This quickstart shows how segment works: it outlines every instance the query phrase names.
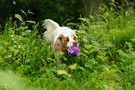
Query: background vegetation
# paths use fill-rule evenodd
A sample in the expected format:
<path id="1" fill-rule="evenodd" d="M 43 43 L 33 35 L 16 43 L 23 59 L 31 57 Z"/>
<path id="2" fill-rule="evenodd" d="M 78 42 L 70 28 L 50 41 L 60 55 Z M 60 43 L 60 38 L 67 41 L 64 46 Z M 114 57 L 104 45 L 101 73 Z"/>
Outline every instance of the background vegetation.
<path id="1" fill-rule="evenodd" d="M 25 17 L 35 21 L 39 21 L 43 20 L 47 18 L 50 18 L 56 21 L 61 24 L 68 19 L 70 19 L 70 21 L 77 23 L 79 20 L 76 18 L 85 17 L 89 17 L 90 14 L 93 15 L 97 12 L 99 6 L 101 6 L 103 4 L 107 5 L 109 7 L 115 6 L 116 11 L 117 10 L 122 9 L 118 6 L 124 7 L 122 8 L 124 9 L 132 5 L 133 7 L 134 5 L 134 0 L 69 0 L 65 2 L 66 1 L 60 0 L 0 0 L 0 12 L 1 10 L 0 17 L 0 24 L 4 25 L 7 18 L 11 16 L 12 16 L 17 13 L 22 14 L 20 11 L 20 10 L 24 10 L 25 12 L 29 9 L 35 14 L 30 15 L 27 17 Z"/>
<path id="2" fill-rule="evenodd" d="M 116 89 L 120 90 L 127 89 L 131 90 L 135 88 L 135 69 L 134 71 L 135 65 L 135 11 L 133 6 L 130 6 L 131 3 L 126 4 L 122 4 L 122 6 L 117 6 L 113 3 L 110 3 L 114 5 L 107 4 L 109 5 L 100 5 L 97 10 L 97 11 L 93 16 L 92 14 L 88 17 L 84 17 L 78 18 L 79 23 L 66 22 L 65 25 L 71 27 L 71 28 L 75 27 L 79 42 L 80 54 L 76 57 L 70 57 L 68 58 L 64 57 L 62 61 L 61 69 L 59 69 L 59 65 L 54 57 L 53 52 L 49 43 L 44 40 L 39 31 L 39 27 L 41 27 L 39 22 L 32 19 L 31 15 L 35 15 L 29 10 L 17 10 L 21 13 L 11 15 L 4 24 L 1 29 L 0 40 L 0 89 L 5 90 L 37 90 L 52 89 L 61 90 L 65 89 L 66 90 L 70 89 L 76 90 L 80 89 L 87 90 L 96 90 L 94 89 L 101 90 L 116 90 Z M 50 14 L 51 17 L 57 19 L 57 20 L 61 19 L 60 23 L 66 18 L 70 18 L 70 14 L 68 17 L 64 17 L 64 16 L 60 18 L 54 15 L 54 16 Z M 69 10 L 68 8 L 67 11 L 73 13 Z M 3 0 L 1 0 L 1 2 L 6 2 Z M 25 0 L 18 0 L 22 2 Z M 56 10 L 52 10 L 53 12 Z"/>

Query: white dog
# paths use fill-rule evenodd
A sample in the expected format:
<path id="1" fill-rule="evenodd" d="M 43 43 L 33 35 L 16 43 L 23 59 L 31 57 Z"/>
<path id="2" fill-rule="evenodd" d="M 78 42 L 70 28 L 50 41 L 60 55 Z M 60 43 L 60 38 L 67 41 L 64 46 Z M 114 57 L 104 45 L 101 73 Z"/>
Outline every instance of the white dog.
<path id="1" fill-rule="evenodd" d="M 48 41 L 52 43 L 52 47 L 55 52 L 60 51 L 64 52 L 66 55 L 67 49 L 68 47 L 73 46 L 78 46 L 77 39 L 77 37 L 74 31 L 71 29 L 67 27 L 60 27 L 59 24 L 50 19 L 46 19 L 43 24 L 44 28 L 45 28 L 48 30 L 44 32 L 44 36 L 46 39 Z"/>

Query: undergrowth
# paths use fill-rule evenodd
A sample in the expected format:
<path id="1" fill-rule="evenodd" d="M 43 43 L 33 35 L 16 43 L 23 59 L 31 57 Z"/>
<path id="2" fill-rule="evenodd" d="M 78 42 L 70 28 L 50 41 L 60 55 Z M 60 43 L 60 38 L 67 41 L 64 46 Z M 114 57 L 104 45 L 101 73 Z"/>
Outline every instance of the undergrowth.
<path id="1" fill-rule="evenodd" d="M 61 69 L 59 69 L 58 63 L 53 54 L 54 53 L 52 49 L 50 44 L 44 40 L 42 36 L 39 33 L 39 24 L 34 21 L 27 20 L 23 20 L 22 16 L 16 14 L 15 17 L 18 20 L 13 20 L 11 16 L 5 25 L 4 30 L 0 35 L 0 71 L 1 69 L 0 76 L 0 89 L 5 90 L 9 89 L 13 90 L 17 89 L 21 90 L 29 90 L 33 89 L 37 90 L 41 89 L 42 90 L 49 89 L 54 90 L 52 89 L 59 90 L 66 90 L 70 89 L 76 90 L 80 89 L 85 90 L 105 90 L 103 89 L 110 90 L 114 90 L 131 89 L 131 90 L 135 88 L 135 69 L 134 71 L 135 65 L 135 14 L 134 10 L 130 8 L 125 11 L 117 12 L 112 8 L 109 9 L 105 7 L 99 9 L 100 12 L 96 15 L 89 18 L 80 18 L 81 23 L 76 25 L 77 29 L 76 32 L 78 37 L 80 52 L 78 56 L 74 57 L 70 57 L 68 58 L 64 57 L 62 61 Z M 32 14 L 29 10 L 27 13 L 22 11 L 23 15 Z"/>

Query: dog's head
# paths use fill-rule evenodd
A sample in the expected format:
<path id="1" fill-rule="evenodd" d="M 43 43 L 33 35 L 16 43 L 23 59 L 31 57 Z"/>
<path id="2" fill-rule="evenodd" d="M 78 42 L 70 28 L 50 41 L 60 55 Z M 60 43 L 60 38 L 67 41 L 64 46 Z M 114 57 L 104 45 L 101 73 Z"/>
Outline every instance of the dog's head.
<path id="1" fill-rule="evenodd" d="M 78 46 L 77 37 L 75 33 L 76 32 L 65 32 L 67 33 L 63 33 L 59 35 L 59 36 L 54 44 L 54 50 L 57 51 L 64 51 L 69 47 L 74 46 Z"/>

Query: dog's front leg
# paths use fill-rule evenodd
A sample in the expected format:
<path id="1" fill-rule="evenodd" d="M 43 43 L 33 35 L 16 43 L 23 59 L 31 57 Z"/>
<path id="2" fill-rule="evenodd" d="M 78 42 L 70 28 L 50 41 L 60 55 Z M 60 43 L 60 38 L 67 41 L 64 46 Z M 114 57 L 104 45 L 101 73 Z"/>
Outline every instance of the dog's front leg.
<path id="1" fill-rule="evenodd" d="M 62 61 L 61 61 L 63 54 L 63 52 L 56 52 L 54 53 L 56 60 L 57 60 L 59 69 L 61 69 L 61 65 Z"/>

